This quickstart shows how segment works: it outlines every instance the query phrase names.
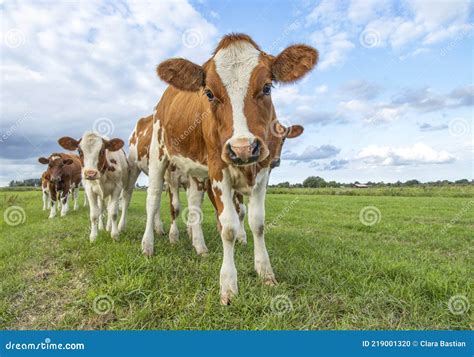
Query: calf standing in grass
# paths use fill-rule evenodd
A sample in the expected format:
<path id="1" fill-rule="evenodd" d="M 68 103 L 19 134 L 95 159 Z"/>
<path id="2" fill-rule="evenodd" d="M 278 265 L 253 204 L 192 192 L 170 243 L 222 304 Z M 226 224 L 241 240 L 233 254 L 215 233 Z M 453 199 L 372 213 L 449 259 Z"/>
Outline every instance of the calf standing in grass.
<path id="1" fill-rule="evenodd" d="M 69 137 L 62 137 L 58 142 L 64 148 L 70 150 L 78 150 L 82 167 L 82 171 L 83 183 L 90 206 L 90 214 L 91 226 L 90 241 L 94 242 L 97 236 L 100 217 L 102 210 L 102 203 L 108 199 L 107 208 L 111 237 L 114 239 L 118 239 L 119 231 L 117 222 L 119 198 L 123 188 L 127 187 L 129 173 L 129 169 L 125 153 L 122 148 L 124 144 L 122 140 L 117 138 L 108 140 L 93 132 L 86 132 L 81 139 L 77 140 Z M 120 227 L 124 229 L 126 218 L 126 208 L 122 207 L 122 213 Z"/>
<path id="2" fill-rule="evenodd" d="M 65 216 L 69 209 L 69 194 L 71 193 L 74 198 L 74 210 L 78 210 L 78 188 L 81 182 L 81 168 L 79 156 L 75 155 L 62 153 L 54 153 L 47 158 L 43 157 L 38 159 L 39 162 L 49 166 L 46 172 L 49 177 L 49 189 L 51 201 L 51 206 L 49 218 L 52 218 L 56 216 L 56 210 L 58 195 L 62 205 L 61 210 L 61 216 Z"/>
<path id="3" fill-rule="evenodd" d="M 43 203 L 43 211 L 49 209 L 51 206 L 51 202 L 49 198 L 49 196 L 50 190 L 49 192 L 50 177 L 47 171 L 46 171 L 42 173 L 41 182 L 42 193 Z"/>
<path id="4" fill-rule="evenodd" d="M 296 45 L 288 47 L 275 57 L 261 51 L 259 47 L 248 35 L 234 34 L 222 38 L 212 57 L 202 66 L 183 59 L 172 59 L 162 62 L 157 69 L 159 77 L 170 85 L 165 91 L 154 113 L 153 132 L 150 145 L 149 184 L 147 195 L 147 221 L 142 241 L 142 248 L 145 255 L 153 255 L 153 227 L 155 215 L 159 208 L 165 173 L 169 164 L 173 164 L 185 174 L 200 182 L 209 179 L 222 228 L 223 260 L 220 273 L 221 302 L 227 305 L 238 291 L 237 282 L 237 272 L 234 260 L 234 245 L 240 226 L 240 222 L 234 199 L 234 193 L 249 195 L 249 223 L 254 239 L 255 269 L 264 282 L 271 285 L 276 283 L 265 242 L 265 197 L 272 158 L 269 151 L 271 126 L 277 120 L 271 97 L 272 82 L 290 83 L 300 79 L 315 66 L 318 58 L 317 50 L 305 45 Z"/>

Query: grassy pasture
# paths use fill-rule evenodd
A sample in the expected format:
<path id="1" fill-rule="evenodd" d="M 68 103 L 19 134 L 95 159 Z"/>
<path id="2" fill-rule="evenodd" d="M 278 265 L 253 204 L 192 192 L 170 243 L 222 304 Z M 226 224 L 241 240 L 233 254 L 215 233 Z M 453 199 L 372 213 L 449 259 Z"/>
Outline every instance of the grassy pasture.
<path id="1" fill-rule="evenodd" d="M 37 191 L 1 191 L 0 262 L 0 329 L 467 329 L 472 328 L 473 306 L 466 311 L 466 304 L 473 303 L 472 283 L 474 220 L 473 190 L 459 188 L 445 193 L 435 190 L 427 194 L 382 194 L 371 189 L 342 194 L 328 192 L 282 191 L 267 196 L 267 246 L 279 285 L 274 287 L 262 286 L 253 269 L 253 241 L 247 225 L 248 245 L 236 244 L 236 263 L 239 276 L 239 294 L 227 308 L 219 305 L 219 273 L 222 249 L 210 203 L 205 199 L 203 228 L 210 254 L 206 257 L 197 257 L 185 232 L 185 224 L 180 220 L 180 242 L 173 246 L 163 237 L 155 236 L 155 257 L 146 260 L 140 253 L 140 242 L 145 222 L 145 191 L 134 193 L 127 230 L 116 243 L 102 231 L 94 245 L 89 243 L 88 209 L 81 208 L 65 217 L 47 220 L 48 212 L 41 211 L 41 193 Z M 366 206 L 375 206 L 381 213 L 381 221 L 371 226 L 363 225 L 358 215 Z M 15 226 L 6 224 L 4 214 L 12 205 L 23 208 L 25 221 Z M 169 225 L 168 199 L 163 196 L 162 213 L 167 229 Z M 460 314 L 453 314 L 453 303 L 464 305 Z"/>

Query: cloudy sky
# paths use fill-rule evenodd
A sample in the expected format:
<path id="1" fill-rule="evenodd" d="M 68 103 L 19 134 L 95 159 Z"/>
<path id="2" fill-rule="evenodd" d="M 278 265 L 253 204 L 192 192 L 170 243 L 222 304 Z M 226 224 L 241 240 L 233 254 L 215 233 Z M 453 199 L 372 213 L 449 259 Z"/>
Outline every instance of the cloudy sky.
<path id="1" fill-rule="evenodd" d="M 474 139 L 473 116 L 474 95 L 473 76 L 473 48 L 474 28 L 473 3 L 466 1 L 375 1 L 371 0 L 349 1 L 229 1 L 84 1 L 79 4 L 68 1 L 0 1 L 1 24 L 0 185 L 5 185 L 12 179 L 39 177 L 44 168 L 36 159 L 59 150 L 56 139 L 65 135 L 79 137 L 84 131 L 93 129 L 111 136 L 128 139 L 137 119 L 151 113 L 165 87 L 155 75 L 156 64 L 170 57 L 185 57 L 200 64 L 206 60 L 222 35 L 232 32 L 246 32 L 267 52 L 276 54 L 292 43 L 307 43 L 319 49 L 320 61 L 316 70 L 297 84 L 277 87 L 272 94 L 278 116 L 283 123 L 305 125 L 303 136 L 286 143 L 281 167 L 272 172 L 271 182 L 300 182 L 310 174 L 341 182 L 366 181 L 426 180 L 473 178 Z"/>

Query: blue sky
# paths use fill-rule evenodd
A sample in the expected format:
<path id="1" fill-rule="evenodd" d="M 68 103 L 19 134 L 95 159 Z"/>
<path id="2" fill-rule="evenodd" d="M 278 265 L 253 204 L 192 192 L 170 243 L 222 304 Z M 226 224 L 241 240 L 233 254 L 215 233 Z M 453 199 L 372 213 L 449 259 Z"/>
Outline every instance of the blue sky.
<path id="1" fill-rule="evenodd" d="M 276 54 L 292 43 L 309 43 L 320 51 L 320 61 L 316 69 L 301 82 L 288 86 L 277 86 L 272 95 L 278 116 L 283 123 L 305 125 L 302 137 L 286 142 L 281 167 L 272 172 L 271 182 L 300 182 L 310 175 L 319 175 L 330 181 L 402 181 L 414 178 L 422 180 L 473 178 L 474 135 L 473 122 L 474 87 L 473 82 L 473 3 L 468 1 L 251 1 L 203 1 L 184 2 L 84 2 L 80 3 L 7 1 L 0 2 L 2 21 L 0 124 L 0 186 L 12 179 L 39 177 L 43 168 L 35 159 L 59 150 L 56 139 L 62 135 L 79 136 L 86 130 L 96 129 L 110 136 L 127 139 L 137 119 L 151 113 L 165 86 L 155 75 L 155 65 L 170 57 L 182 56 L 199 63 L 205 62 L 221 36 L 230 32 L 247 32 L 265 51 Z"/>

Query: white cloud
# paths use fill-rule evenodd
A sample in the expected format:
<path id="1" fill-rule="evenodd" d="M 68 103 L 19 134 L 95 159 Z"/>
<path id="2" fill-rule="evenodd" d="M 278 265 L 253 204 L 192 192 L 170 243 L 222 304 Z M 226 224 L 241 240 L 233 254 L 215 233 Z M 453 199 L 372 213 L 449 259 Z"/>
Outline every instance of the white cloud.
<path id="1" fill-rule="evenodd" d="M 304 161 L 309 161 L 322 159 L 329 158 L 335 156 L 339 153 L 341 149 L 336 147 L 332 145 L 323 145 L 318 147 L 314 146 L 309 146 L 300 154 L 293 153 L 289 152 L 284 154 L 284 158 L 289 160 Z"/>
<path id="2" fill-rule="evenodd" d="M 355 47 L 349 38 L 349 33 L 338 31 L 335 27 L 328 26 L 319 31 L 313 32 L 310 38 L 311 42 L 317 47 L 321 54 L 320 61 L 317 68 L 321 70 L 325 70 L 331 67 L 344 63 L 347 53 Z"/>
<path id="3" fill-rule="evenodd" d="M 138 118 L 151 113 L 165 86 L 156 75 L 155 69 L 157 64 L 170 57 L 185 57 L 200 64 L 209 57 L 217 41 L 217 29 L 202 16 L 186 1 L 143 2 L 139 1 L 115 2 L 55 2 L 53 7 L 41 2 L 7 1 L 2 5 L 1 50 L 0 66 L 2 77 L 1 119 L 0 128 L 2 133 L 26 115 L 27 119 L 6 141 L 2 142 L 1 157 L 22 159 L 33 156 L 47 155 L 53 150 L 58 150 L 56 139 L 62 135 L 79 136 L 86 130 L 91 130 L 94 121 L 100 117 L 108 117 L 114 124 L 114 136 L 127 138 Z M 192 47 L 184 45 L 183 34 L 190 28 L 197 37 L 197 45 Z M 18 141 L 24 142 L 31 150 L 14 150 Z M 17 170 L 6 163 L 5 172 Z M 37 174 L 43 169 L 37 164 Z"/>
<path id="4" fill-rule="evenodd" d="M 448 152 L 443 150 L 437 151 L 423 143 L 417 143 L 412 146 L 404 147 L 394 147 L 371 145 L 360 150 L 356 158 L 361 160 L 365 163 L 376 166 L 399 166 L 412 165 L 435 164 L 445 164 L 454 162 L 456 158 Z"/>

